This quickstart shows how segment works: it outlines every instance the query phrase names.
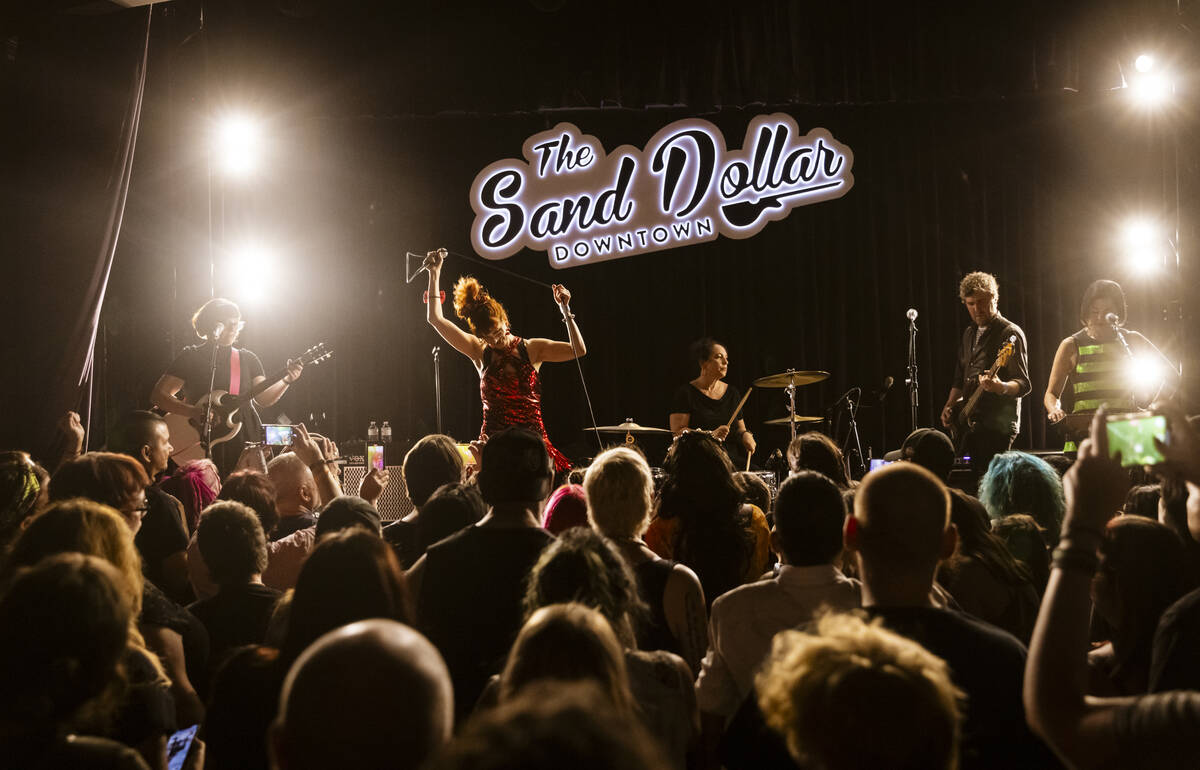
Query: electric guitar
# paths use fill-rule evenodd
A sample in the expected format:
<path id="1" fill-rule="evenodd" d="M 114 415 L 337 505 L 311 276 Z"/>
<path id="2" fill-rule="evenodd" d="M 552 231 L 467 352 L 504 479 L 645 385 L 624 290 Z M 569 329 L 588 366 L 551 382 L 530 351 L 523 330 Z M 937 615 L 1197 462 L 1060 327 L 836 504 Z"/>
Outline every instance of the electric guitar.
<path id="1" fill-rule="evenodd" d="M 974 432 L 977 420 L 975 416 L 975 412 L 984 391 L 976 379 L 974 389 L 966 399 L 960 398 L 952 408 L 952 415 L 950 429 L 956 452 L 961 456 L 967 437 Z M 1004 344 L 999 351 L 994 363 L 986 373 L 985 377 L 992 378 L 1007 363 L 1015 351 L 1016 336 L 1012 335 Z"/>
<path id="2" fill-rule="evenodd" d="M 231 440 L 239 434 L 243 425 L 242 408 L 257 396 L 287 376 L 289 369 L 285 366 L 270 375 L 244 393 L 232 395 L 225 390 L 214 390 L 197 399 L 194 405 L 205 410 L 211 402 L 211 430 L 208 449 Z M 177 449 L 171 456 L 179 463 L 206 457 L 203 435 L 203 419 L 188 418 L 173 412 L 164 416 L 168 426 L 171 444 Z M 322 341 L 290 360 L 299 362 L 306 366 L 319 364 L 332 357 L 333 353 Z"/>

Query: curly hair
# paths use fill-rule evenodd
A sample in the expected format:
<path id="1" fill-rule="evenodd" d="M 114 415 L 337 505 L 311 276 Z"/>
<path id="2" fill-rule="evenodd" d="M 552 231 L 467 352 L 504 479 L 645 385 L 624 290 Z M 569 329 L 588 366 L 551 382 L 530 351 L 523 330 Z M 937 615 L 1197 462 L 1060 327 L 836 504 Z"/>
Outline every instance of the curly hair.
<path id="1" fill-rule="evenodd" d="M 718 346 L 724 347 L 723 344 L 711 337 L 707 336 L 697 340 L 690 344 L 689 349 L 689 354 L 693 361 L 701 365 L 712 357 L 715 348 Z"/>
<path id="2" fill-rule="evenodd" d="M 1043 531 L 1049 545 L 1057 544 L 1065 511 L 1065 501 L 1062 482 L 1055 470 L 1041 458 L 1023 452 L 1009 451 L 997 455 L 992 459 L 987 472 L 980 481 L 978 496 L 994 522 L 1011 514 L 1023 513 L 1031 515 Z"/>
<path id="3" fill-rule="evenodd" d="M 999 293 L 997 280 L 993 275 L 985 272 L 975 271 L 964 276 L 959 285 L 959 293 L 960 299 L 965 300 L 977 292 L 989 293 L 996 303 L 999 298 Z"/>
<path id="4" fill-rule="evenodd" d="M 757 700 L 767 723 L 785 737 L 790 754 L 801 764 L 825 767 L 956 768 L 961 731 L 963 694 L 952 682 L 948 665 L 917 643 L 882 627 L 880 619 L 868 624 L 853 614 L 829 614 L 818 620 L 815 635 L 789 629 L 775 635 L 771 656 L 756 677 Z"/>
<path id="5" fill-rule="evenodd" d="M 499 301 L 492 297 L 477 279 L 471 276 L 463 276 L 456 283 L 453 289 L 453 305 L 457 316 L 466 321 L 471 332 L 477 336 L 489 333 L 500 325 L 508 323 L 508 318 L 504 308 Z"/>

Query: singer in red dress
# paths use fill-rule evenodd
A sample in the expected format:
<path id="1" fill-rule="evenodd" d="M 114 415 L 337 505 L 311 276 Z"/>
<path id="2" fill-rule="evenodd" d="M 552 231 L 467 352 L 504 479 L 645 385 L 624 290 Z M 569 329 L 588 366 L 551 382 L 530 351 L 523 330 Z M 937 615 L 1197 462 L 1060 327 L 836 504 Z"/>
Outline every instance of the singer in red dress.
<path id="1" fill-rule="evenodd" d="M 472 361 L 479 373 L 483 416 L 480 438 L 485 438 L 507 427 L 522 426 L 541 434 L 558 473 L 570 469 L 570 461 L 551 445 L 541 414 L 541 386 L 538 371 L 543 362 L 567 362 L 586 353 L 586 347 L 569 305 L 571 294 L 563 285 L 552 285 L 554 300 L 562 309 L 570 341 L 558 341 L 542 338 L 522 339 L 511 334 L 506 313 L 502 305 L 486 291 L 476 278 L 468 276 L 458 279 L 453 291 L 453 303 L 457 316 L 467 322 L 469 334 L 443 315 L 439 290 L 440 272 L 446 253 L 445 248 L 428 253 L 423 265 L 428 273 L 427 320 L 445 341 Z"/>

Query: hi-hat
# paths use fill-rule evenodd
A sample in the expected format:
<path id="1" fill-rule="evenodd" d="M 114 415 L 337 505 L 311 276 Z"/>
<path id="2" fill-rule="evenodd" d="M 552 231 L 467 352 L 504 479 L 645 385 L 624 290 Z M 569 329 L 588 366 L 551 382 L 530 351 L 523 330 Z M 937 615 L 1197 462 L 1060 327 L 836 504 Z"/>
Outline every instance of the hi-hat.
<path id="1" fill-rule="evenodd" d="M 831 376 L 828 372 L 817 370 L 809 370 L 799 371 L 790 369 L 782 373 L 760 377 L 753 382 L 754 387 L 765 388 L 784 388 L 790 385 L 801 386 L 822 381 Z"/>
<path id="2" fill-rule="evenodd" d="M 764 424 L 771 425 L 785 425 L 791 422 L 800 423 L 811 423 L 823 421 L 824 417 L 801 415 L 796 415 L 792 416 L 788 416 L 766 420 Z"/>
<path id="3" fill-rule="evenodd" d="M 590 427 L 583 429 L 588 432 L 627 434 L 669 434 L 672 432 L 668 429 L 642 426 L 632 421 L 627 421 L 617 425 Z"/>

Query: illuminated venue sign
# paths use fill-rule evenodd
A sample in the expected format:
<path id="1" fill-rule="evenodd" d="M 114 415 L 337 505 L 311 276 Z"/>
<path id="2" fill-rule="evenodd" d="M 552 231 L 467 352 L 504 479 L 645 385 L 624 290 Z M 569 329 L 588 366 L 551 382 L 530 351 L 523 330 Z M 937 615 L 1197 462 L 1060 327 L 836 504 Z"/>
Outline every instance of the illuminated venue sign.
<path id="1" fill-rule="evenodd" d="M 641 149 L 626 144 L 607 154 L 598 139 L 565 122 L 529 138 L 523 145 L 524 160 L 508 159 L 491 164 L 476 176 L 469 195 L 476 215 L 472 228 L 472 244 L 477 253 L 489 259 L 504 259 L 524 248 L 545 250 L 553 267 L 562 268 L 710 241 L 720 236 L 745 239 L 759 232 L 769 222 L 785 218 L 793 208 L 841 197 L 853 186 L 853 153 L 822 127 L 802 135 L 790 115 L 774 114 L 755 117 L 750 123 L 741 149 L 728 150 L 722 133 L 710 122 L 692 117 L 665 126 Z"/>

